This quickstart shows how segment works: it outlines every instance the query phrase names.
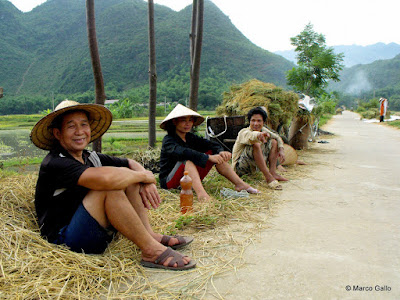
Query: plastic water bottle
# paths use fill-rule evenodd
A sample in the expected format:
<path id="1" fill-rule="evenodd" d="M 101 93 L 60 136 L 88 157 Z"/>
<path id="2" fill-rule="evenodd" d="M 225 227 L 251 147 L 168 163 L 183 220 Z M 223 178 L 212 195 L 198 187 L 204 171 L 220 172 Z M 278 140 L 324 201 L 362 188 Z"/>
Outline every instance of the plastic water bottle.
<path id="1" fill-rule="evenodd" d="M 184 171 L 184 175 L 181 179 L 180 182 L 181 188 L 180 197 L 180 201 L 181 213 L 184 214 L 189 213 L 193 211 L 193 197 L 192 184 L 192 180 L 190 176 L 188 175 L 188 171 Z"/>

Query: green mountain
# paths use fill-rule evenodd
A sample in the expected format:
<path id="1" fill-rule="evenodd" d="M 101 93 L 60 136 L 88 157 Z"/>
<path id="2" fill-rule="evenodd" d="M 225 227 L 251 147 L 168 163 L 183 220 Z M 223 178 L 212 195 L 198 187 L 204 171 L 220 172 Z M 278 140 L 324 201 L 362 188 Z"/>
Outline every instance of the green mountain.
<path id="1" fill-rule="evenodd" d="M 93 90 L 93 77 L 87 39 L 85 0 L 50 0 L 27 13 L 22 13 L 6 0 L 0 0 L 0 84 L 4 89 L 4 95 L 39 95 L 84 93 Z M 106 88 L 121 92 L 136 87 L 140 87 L 148 84 L 148 28 L 147 1 L 139 0 L 95 0 L 97 35 L 103 74 Z M 253 78 L 283 86 L 285 85 L 285 72 L 295 66 L 282 57 L 262 49 L 251 43 L 212 2 L 205 0 L 203 45 L 200 77 L 214 79 L 228 83 L 240 82 Z M 155 18 L 158 83 L 169 82 L 173 79 L 183 82 L 189 82 L 189 37 L 191 17 L 191 5 L 178 12 L 163 6 L 155 5 Z"/>

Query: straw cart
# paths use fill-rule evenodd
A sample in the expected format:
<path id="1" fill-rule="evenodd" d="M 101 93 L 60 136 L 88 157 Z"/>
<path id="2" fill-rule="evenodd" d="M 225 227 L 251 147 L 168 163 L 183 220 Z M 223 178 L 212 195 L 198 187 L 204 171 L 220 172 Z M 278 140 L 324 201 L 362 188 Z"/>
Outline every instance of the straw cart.
<path id="1" fill-rule="evenodd" d="M 265 83 L 255 79 L 253 79 L 240 85 L 234 85 L 231 87 L 229 92 L 224 93 L 222 104 L 216 110 L 218 116 L 233 116 L 246 115 L 250 109 L 259 106 L 264 107 L 266 110 L 268 115 L 267 126 L 273 130 L 279 132 L 287 130 L 293 117 L 297 111 L 298 107 L 298 95 L 293 92 L 284 91 L 282 87 L 277 87 L 271 83 Z"/>
<path id="2" fill-rule="evenodd" d="M 289 143 L 287 137 L 290 124 L 298 109 L 298 97 L 297 93 L 285 91 L 271 83 L 265 83 L 255 79 L 249 81 L 240 85 L 233 85 L 230 90 L 224 94 L 224 98 L 222 103 L 216 110 L 218 116 L 226 116 L 227 129 L 223 136 L 218 139 L 221 140 L 225 139 L 231 148 L 238 132 L 245 126 L 246 120 L 246 116 L 250 109 L 259 106 L 264 108 L 268 114 L 268 118 L 265 125 L 270 129 L 280 134 L 285 143 Z M 209 126 L 216 126 L 215 134 L 220 134 L 224 129 L 225 118 L 221 117 L 207 120 L 207 130 Z M 214 135 L 207 132 L 212 139 Z"/>
<path id="3" fill-rule="evenodd" d="M 233 85 L 230 90 L 224 94 L 223 103 L 217 108 L 216 112 L 220 117 L 207 119 L 206 130 L 207 137 L 216 140 L 225 147 L 231 150 L 238 133 L 245 126 L 246 118 L 245 116 L 250 109 L 259 106 L 263 107 L 267 111 L 268 117 L 266 127 L 278 133 L 284 141 L 295 149 L 304 149 L 308 147 L 308 140 L 312 133 L 312 125 L 315 120 L 315 116 L 311 112 L 314 105 L 313 99 L 305 95 L 299 101 L 299 95 L 293 92 L 285 91 L 271 83 L 265 83 L 255 79 L 249 81 L 240 85 Z"/>
<path id="4" fill-rule="evenodd" d="M 226 116 L 221 117 L 209 118 L 206 119 L 206 138 L 213 140 L 217 142 L 227 150 L 231 152 L 237 136 L 240 130 L 245 127 L 246 120 L 245 116 L 232 116 L 230 117 Z"/>

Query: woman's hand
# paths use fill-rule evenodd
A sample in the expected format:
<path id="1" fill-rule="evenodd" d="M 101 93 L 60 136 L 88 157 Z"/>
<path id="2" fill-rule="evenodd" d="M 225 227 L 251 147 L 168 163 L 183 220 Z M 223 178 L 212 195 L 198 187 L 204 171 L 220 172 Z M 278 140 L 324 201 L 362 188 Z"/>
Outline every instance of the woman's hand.
<path id="1" fill-rule="evenodd" d="M 218 154 L 225 160 L 223 161 L 227 162 L 231 159 L 232 155 L 230 152 L 226 151 L 222 151 Z"/>
<path id="2" fill-rule="evenodd" d="M 218 154 L 214 154 L 216 155 L 209 155 L 209 159 L 208 160 L 216 164 L 221 164 L 225 162 L 224 158 L 220 155 Z"/>

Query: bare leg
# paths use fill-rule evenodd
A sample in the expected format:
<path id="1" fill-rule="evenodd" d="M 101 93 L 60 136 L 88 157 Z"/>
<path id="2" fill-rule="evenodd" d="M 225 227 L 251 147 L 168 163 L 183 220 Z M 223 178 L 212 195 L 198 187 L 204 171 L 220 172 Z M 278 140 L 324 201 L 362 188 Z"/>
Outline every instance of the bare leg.
<path id="1" fill-rule="evenodd" d="M 266 161 L 265 162 L 263 154 L 262 152 L 262 148 L 260 143 L 256 143 L 254 144 L 253 145 L 253 156 L 257 166 L 263 174 L 267 182 L 268 183 L 269 183 L 275 180 L 275 179 L 269 171 Z"/>
<path id="2" fill-rule="evenodd" d="M 83 205 L 93 218 L 97 220 L 101 226 L 108 227 L 110 224 L 122 234 L 138 246 L 142 253 L 142 259 L 146 261 L 155 261 L 158 256 L 166 250 L 166 247 L 157 242 L 148 231 L 131 203 L 128 199 L 124 191 L 120 190 L 110 191 L 95 191 L 91 190 L 87 195 L 83 201 Z M 184 259 L 186 265 L 191 260 L 186 256 Z M 164 265 L 168 265 L 170 258 L 164 262 Z"/>
<path id="3" fill-rule="evenodd" d="M 216 165 L 216 168 L 219 173 L 225 177 L 235 185 L 235 190 L 239 191 L 243 190 L 247 190 L 250 186 L 250 185 L 244 182 L 235 172 L 230 165 L 226 162 L 224 162 L 224 163 Z"/>
<path id="4" fill-rule="evenodd" d="M 202 183 L 196 166 L 193 162 L 189 161 L 186 161 L 185 168 L 185 170 L 189 172 L 190 176 L 192 179 L 193 188 L 199 200 L 203 201 L 207 201 L 211 198 L 210 197 L 205 190 Z"/>
<path id="5" fill-rule="evenodd" d="M 141 196 L 140 197 L 139 190 L 140 186 L 138 185 L 130 185 L 126 190 L 126 194 L 128 198 L 129 201 L 141 220 L 143 224 L 146 229 L 150 234 L 157 242 L 161 242 L 163 235 L 158 233 L 155 233 L 151 227 L 148 216 L 147 209 L 144 207 Z M 174 238 L 171 238 L 169 242 L 169 246 L 172 246 L 179 243 L 178 239 Z"/>
<path id="6" fill-rule="evenodd" d="M 270 150 L 268 159 L 269 163 L 269 170 L 272 176 L 276 179 L 280 181 L 287 181 L 289 180 L 280 175 L 276 173 L 277 168 L 278 152 L 277 141 L 273 139 L 271 142 L 272 142 L 271 150 Z"/>

